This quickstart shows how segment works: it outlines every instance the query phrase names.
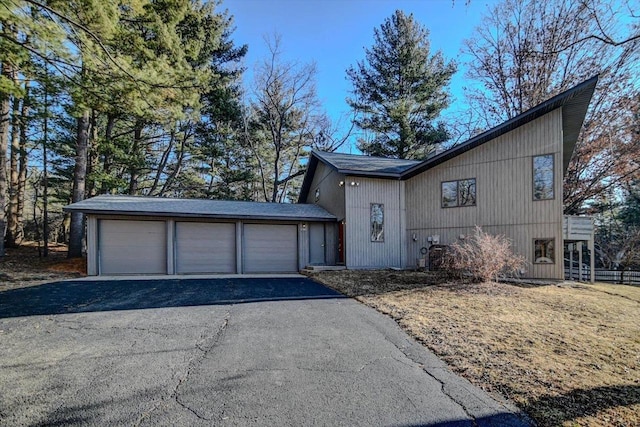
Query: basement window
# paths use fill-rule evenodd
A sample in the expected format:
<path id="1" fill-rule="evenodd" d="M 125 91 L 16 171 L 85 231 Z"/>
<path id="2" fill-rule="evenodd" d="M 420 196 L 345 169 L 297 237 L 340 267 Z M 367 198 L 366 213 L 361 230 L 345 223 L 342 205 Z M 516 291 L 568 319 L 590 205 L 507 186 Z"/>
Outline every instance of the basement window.
<path id="1" fill-rule="evenodd" d="M 552 154 L 533 156 L 533 200 L 547 200 L 554 199 L 554 155 Z"/>
<path id="2" fill-rule="evenodd" d="M 453 207 L 476 206 L 476 179 L 474 178 L 467 179 L 452 181 L 446 181 L 441 183 L 441 207 Z"/>
<path id="3" fill-rule="evenodd" d="M 555 239 L 551 238 L 545 238 L 543 239 L 534 239 L 534 264 L 555 264 Z"/>
<path id="4" fill-rule="evenodd" d="M 384 205 L 380 204 L 372 203 L 370 206 L 370 214 L 371 236 L 371 242 L 384 242 Z"/>

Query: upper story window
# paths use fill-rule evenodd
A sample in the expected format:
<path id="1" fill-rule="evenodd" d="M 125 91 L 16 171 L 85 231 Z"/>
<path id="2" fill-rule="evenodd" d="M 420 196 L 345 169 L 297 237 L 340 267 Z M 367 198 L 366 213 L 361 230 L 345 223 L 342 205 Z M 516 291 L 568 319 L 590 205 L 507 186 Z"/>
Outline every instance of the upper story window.
<path id="1" fill-rule="evenodd" d="M 314 196 L 315 200 L 315 202 L 318 202 L 320 198 L 320 189 L 318 188 L 316 188 Z"/>
<path id="2" fill-rule="evenodd" d="M 533 200 L 547 200 L 554 199 L 554 155 L 552 154 L 533 156 Z"/>
<path id="3" fill-rule="evenodd" d="M 476 179 L 474 178 L 459 180 L 442 182 L 441 187 L 441 207 L 451 207 L 474 206 L 476 205 Z"/>
<path id="4" fill-rule="evenodd" d="M 371 242 L 384 242 L 384 205 L 372 203 L 370 207 Z"/>

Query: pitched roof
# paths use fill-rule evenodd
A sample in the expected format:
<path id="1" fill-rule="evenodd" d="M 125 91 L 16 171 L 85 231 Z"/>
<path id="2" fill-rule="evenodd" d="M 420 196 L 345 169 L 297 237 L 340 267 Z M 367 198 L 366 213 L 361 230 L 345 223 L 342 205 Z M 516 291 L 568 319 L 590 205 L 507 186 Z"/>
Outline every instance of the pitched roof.
<path id="1" fill-rule="evenodd" d="M 202 218 L 238 219 L 283 220 L 335 221 L 336 217 L 317 205 L 252 202 L 242 201 L 230 201 L 199 199 L 186 199 L 109 195 L 101 195 L 66 206 L 64 211 L 79 212 L 91 214 L 178 217 Z"/>
<path id="2" fill-rule="evenodd" d="M 327 164 L 335 169 L 340 173 L 351 175 L 399 177 L 403 172 L 420 163 L 420 161 L 377 157 L 351 154 L 322 152 L 313 150 L 313 153 Z"/>
<path id="3" fill-rule="evenodd" d="M 379 158 L 360 155 L 353 155 L 313 151 L 310 157 L 308 167 L 301 190 L 299 202 L 304 202 L 309 192 L 319 160 L 341 173 L 347 175 L 376 177 L 380 178 L 405 180 L 421 173 L 532 121 L 558 108 L 562 108 L 563 148 L 563 169 L 565 173 L 570 160 L 592 96 L 598 79 L 597 75 L 564 92 L 559 94 L 511 119 L 466 141 L 423 161 L 419 161 Z"/>

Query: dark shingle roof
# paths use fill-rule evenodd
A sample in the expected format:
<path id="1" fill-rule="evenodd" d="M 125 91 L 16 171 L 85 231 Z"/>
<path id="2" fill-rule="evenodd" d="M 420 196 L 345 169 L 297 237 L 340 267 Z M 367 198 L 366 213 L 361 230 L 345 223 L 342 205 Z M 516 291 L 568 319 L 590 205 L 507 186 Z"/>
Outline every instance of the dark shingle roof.
<path id="1" fill-rule="evenodd" d="M 65 211 L 75 211 L 93 214 L 151 216 L 186 217 L 232 219 L 291 220 L 296 221 L 302 220 L 319 221 L 335 221 L 336 217 L 317 205 L 230 201 L 199 199 L 185 199 L 108 195 L 100 195 L 65 207 Z"/>
<path id="2" fill-rule="evenodd" d="M 359 155 L 339 153 L 333 153 L 314 151 L 313 154 L 320 158 L 327 164 L 335 169 L 340 173 L 351 175 L 362 175 L 399 177 L 403 172 L 420 163 L 421 161 L 375 157 L 363 155 Z"/>

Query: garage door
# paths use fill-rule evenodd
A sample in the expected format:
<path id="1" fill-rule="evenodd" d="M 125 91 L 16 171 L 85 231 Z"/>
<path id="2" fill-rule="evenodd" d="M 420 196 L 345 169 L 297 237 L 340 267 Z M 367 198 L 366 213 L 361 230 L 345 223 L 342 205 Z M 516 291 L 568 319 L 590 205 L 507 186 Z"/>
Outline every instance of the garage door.
<path id="1" fill-rule="evenodd" d="M 235 223 L 212 223 L 176 222 L 176 272 L 180 274 L 189 273 L 235 273 L 236 267 Z"/>
<path id="2" fill-rule="evenodd" d="M 99 225 L 99 274 L 165 274 L 167 266 L 166 257 L 166 226 L 164 221 L 107 220 L 100 220 Z"/>
<path id="3" fill-rule="evenodd" d="M 243 236 L 243 268 L 245 273 L 265 273 L 298 272 L 298 264 L 297 225 L 251 224 L 245 224 Z"/>

